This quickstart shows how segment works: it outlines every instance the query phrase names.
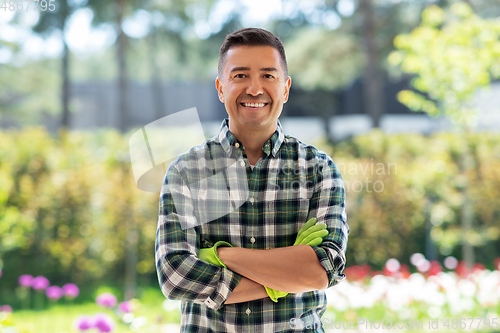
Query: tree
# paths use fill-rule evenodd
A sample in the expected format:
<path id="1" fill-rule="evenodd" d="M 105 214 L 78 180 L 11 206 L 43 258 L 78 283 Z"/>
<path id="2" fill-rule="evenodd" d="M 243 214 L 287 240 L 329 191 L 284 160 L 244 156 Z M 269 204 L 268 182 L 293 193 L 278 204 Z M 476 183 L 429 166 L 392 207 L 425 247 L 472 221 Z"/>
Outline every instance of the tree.
<path id="1" fill-rule="evenodd" d="M 379 127 L 381 118 L 384 112 L 385 103 L 383 89 L 385 80 L 386 60 L 389 53 L 393 49 L 392 40 L 398 33 L 409 31 L 418 24 L 419 13 L 424 9 L 424 1 L 402 1 L 397 3 L 368 0 L 352 1 L 328 0 L 308 2 L 308 6 L 297 0 L 286 0 L 286 6 L 291 8 L 296 7 L 292 12 L 299 12 L 296 16 L 288 18 L 292 25 L 296 25 L 295 21 L 300 21 L 302 26 L 329 26 L 329 20 L 339 23 L 329 27 L 333 29 L 332 34 L 339 33 L 345 34 L 351 38 L 356 47 L 350 55 L 358 60 L 360 50 L 362 55 L 359 67 L 358 75 L 363 83 L 363 96 L 364 112 L 371 117 L 373 127 Z M 320 65 L 326 72 L 332 66 L 336 66 L 336 58 L 326 59 Z M 328 46 L 334 49 L 336 40 L 332 39 L 325 39 L 320 47 Z M 305 55 L 312 55 L 305 50 Z"/>
<path id="2" fill-rule="evenodd" d="M 121 132 L 125 132 L 128 126 L 128 114 L 127 101 L 129 82 L 126 59 L 128 44 L 128 37 L 124 32 L 122 26 L 125 16 L 131 14 L 137 8 L 139 8 L 141 0 L 89 0 L 86 6 L 90 7 L 94 14 L 92 22 L 95 26 L 106 23 L 110 23 L 115 27 L 116 35 L 116 56 L 118 67 L 118 76 L 117 81 L 119 102 L 118 107 L 119 112 L 118 127 Z"/>
<path id="3" fill-rule="evenodd" d="M 40 124 L 40 113 L 55 114 L 59 111 L 58 98 L 56 93 L 59 80 L 54 60 L 48 59 L 43 59 L 39 61 L 31 61 L 23 56 L 21 49 L 22 49 L 22 40 L 12 41 L 4 40 L 0 35 L 0 50 L 13 60 L 9 62 L 0 64 L 0 120 L 3 126 L 18 126 L 22 124 Z M 15 26 L 16 16 L 11 23 Z"/>
<path id="4" fill-rule="evenodd" d="M 398 93 L 398 100 L 414 111 L 423 111 L 433 116 L 443 115 L 450 119 L 465 138 L 473 127 L 476 114 L 472 99 L 479 89 L 487 87 L 492 79 L 500 77 L 500 23 L 491 19 L 482 19 L 474 14 L 469 5 L 463 1 L 451 5 L 449 12 L 444 11 L 436 5 L 429 6 L 422 14 L 422 24 L 410 33 L 397 36 L 393 42 L 398 50 L 391 52 L 388 62 L 400 68 L 403 72 L 414 74 L 411 84 L 417 91 L 405 90 Z M 470 266 L 474 261 L 474 254 L 470 236 L 473 232 L 473 220 L 474 214 L 468 188 L 468 177 L 471 171 L 471 155 L 470 148 L 464 139 L 461 153 L 458 157 L 463 181 L 460 185 L 463 198 L 463 204 L 461 214 L 461 222 L 463 234 L 463 257 Z"/>
<path id="5" fill-rule="evenodd" d="M 64 32 L 68 19 L 73 11 L 75 10 L 77 5 L 73 2 L 74 8 L 65 0 L 57 0 L 55 6 L 55 10 L 40 11 L 40 18 L 37 24 L 33 28 L 34 31 L 38 33 L 52 33 L 56 30 L 59 30 L 63 45 L 63 51 L 61 69 L 62 84 L 61 85 L 61 105 L 62 109 L 61 128 L 69 128 L 70 115 L 69 112 L 70 89 L 69 66 L 69 60 L 70 54 L 68 46 L 64 37 Z"/>
<path id="6" fill-rule="evenodd" d="M 149 31 L 147 38 L 149 52 L 148 56 L 150 65 L 151 75 L 151 86 L 155 111 L 155 120 L 169 113 L 165 108 L 166 104 L 163 99 L 162 87 L 161 82 L 162 76 L 159 57 L 162 45 L 175 48 L 176 52 L 174 56 L 176 62 L 183 65 L 188 59 L 187 53 L 197 48 L 194 42 L 189 43 L 183 36 L 183 32 L 185 33 L 191 29 L 195 23 L 195 17 L 190 17 L 188 8 L 196 8 L 200 11 L 205 13 L 204 20 L 210 11 L 210 7 L 214 2 L 214 0 L 206 0 L 204 1 L 199 1 L 195 4 L 191 4 L 185 1 L 167 2 L 155 2 L 149 1 L 146 10 L 152 15 L 163 18 L 163 20 L 150 20 Z M 178 28 L 173 28 L 171 22 L 177 22 Z M 170 73 L 163 73 L 168 78 Z M 195 65 L 191 63 L 190 66 Z"/>
<path id="7" fill-rule="evenodd" d="M 389 62 L 394 65 L 399 66 L 403 72 L 416 74 L 411 83 L 414 88 L 427 96 L 409 90 L 403 90 L 398 95 L 398 100 L 414 111 L 424 111 L 434 116 L 443 115 L 449 117 L 461 130 L 468 130 L 473 126 L 475 111 L 471 102 L 478 89 L 488 86 L 492 78 L 500 77 L 500 25 L 493 20 L 484 20 L 474 15 L 471 8 L 464 2 L 452 5 L 448 14 L 436 6 L 430 6 L 422 13 L 422 24 L 410 34 L 403 34 L 396 37 L 394 43 L 397 49 L 389 55 Z"/>
<path id="8" fill-rule="evenodd" d="M 365 53 L 366 62 L 362 77 L 363 85 L 363 99 L 365 103 L 365 110 L 372 118 L 373 127 L 377 128 L 380 127 L 380 122 L 383 112 L 383 102 L 384 91 L 381 78 L 382 71 L 377 60 L 377 48 L 375 38 L 377 34 L 377 28 L 375 20 L 374 6 L 372 0 L 360 0 L 360 9 L 363 19 L 362 30 L 362 40 Z"/>
<path id="9" fill-rule="evenodd" d="M 308 28 L 303 30 L 294 38 L 287 43 L 287 58 L 289 70 L 294 82 L 296 81 L 301 88 L 311 91 L 308 101 L 303 101 L 302 105 L 311 106 L 310 113 L 319 115 L 324 121 L 327 138 L 331 138 L 329 131 L 329 119 L 335 112 L 338 102 L 336 98 L 335 91 L 351 84 L 361 72 L 363 60 L 363 51 L 358 45 L 354 36 L 338 31 L 330 31 L 323 29 Z"/>

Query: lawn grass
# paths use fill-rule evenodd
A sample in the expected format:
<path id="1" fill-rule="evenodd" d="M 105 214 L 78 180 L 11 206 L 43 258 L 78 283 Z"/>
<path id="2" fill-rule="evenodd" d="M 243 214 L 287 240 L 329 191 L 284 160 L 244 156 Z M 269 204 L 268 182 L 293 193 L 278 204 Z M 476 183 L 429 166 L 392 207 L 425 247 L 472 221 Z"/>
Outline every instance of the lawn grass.
<path id="1" fill-rule="evenodd" d="M 128 325 L 124 324 L 119 316 L 114 310 L 104 309 L 94 303 L 90 303 L 77 305 L 54 305 L 50 309 L 42 311 L 20 310 L 13 313 L 12 318 L 20 333 L 76 333 L 80 332 L 72 326 L 75 319 L 82 315 L 87 315 L 91 316 L 99 312 L 106 313 L 112 317 L 117 324 L 114 333 L 143 332 L 147 333 L 160 332 L 179 332 L 178 324 L 180 320 L 180 312 L 175 308 L 175 304 L 169 309 L 165 310 L 161 302 L 154 303 L 143 303 L 134 313 L 135 317 L 145 316 L 147 319 L 148 324 L 135 331 L 131 330 Z M 93 333 L 98 330 L 90 330 Z"/>

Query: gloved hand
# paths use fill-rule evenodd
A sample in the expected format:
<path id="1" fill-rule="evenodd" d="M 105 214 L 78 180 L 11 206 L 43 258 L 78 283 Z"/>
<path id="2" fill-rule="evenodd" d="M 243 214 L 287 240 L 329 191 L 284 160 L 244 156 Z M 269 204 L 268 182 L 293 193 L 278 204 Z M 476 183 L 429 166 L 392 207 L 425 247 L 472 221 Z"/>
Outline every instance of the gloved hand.
<path id="1" fill-rule="evenodd" d="M 299 245 L 304 244 L 312 246 L 316 246 L 320 244 L 324 236 L 328 235 L 327 224 L 323 223 L 316 224 L 318 219 L 312 218 L 303 225 L 299 231 L 294 245 Z"/>
<path id="2" fill-rule="evenodd" d="M 320 244 L 324 236 L 328 235 L 327 225 L 325 223 L 321 223 L 316 225 L 318 219 L 314 218 L 310 218 L 300 229 L 295 242 L 293 246 L 303 244 L 312 246 L 316 246 Z M 277 302 L 278 298 L 284 297 L 289 293 L 283 292 L 266 287 L 265 286 L 266 291 L 273 302 Z"/>
<path id="3" fill-rule="evenodd" d="M 273 302 L 278 302 L 278 299 L 287 295 L 288 295 L 288 292 L 283 292 L 273 289 L 264 286 L 267 293 L 270 298 Z"/>
<path id="4" fill-rule="evenodd" d="M 233 247 L 230 243 L 223 241 L 218 241 L 210 248 L 208 248 L 200 249 L 198 258 L 202 260 L 220 267 L 224 267 L 227 268 L 227 267 L 222 261 L 219 257 L 217 252 L 217 248 L 221 246 L 226 246 Z"/>

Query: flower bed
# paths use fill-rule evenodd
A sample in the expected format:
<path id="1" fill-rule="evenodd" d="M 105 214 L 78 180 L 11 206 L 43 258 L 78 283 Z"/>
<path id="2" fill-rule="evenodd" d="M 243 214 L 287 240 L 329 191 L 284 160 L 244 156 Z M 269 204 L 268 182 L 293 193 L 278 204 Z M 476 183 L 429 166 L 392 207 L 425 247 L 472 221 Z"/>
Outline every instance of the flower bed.
<path id="1" fill-rule="evenodd" d="M 401 264 L 395 259 L 388 260 L 382 272 L 372 272 L 369 266 L 352 266 L 346 269 L 347 280 L 332 288 L 327 289 L 329 306 L 323 321 L 327 326 L 332 322 L 341 323 L 345 321 L 358 322 L 363 321 L 372 323 L 364 328 L 375 329 L 373 323 L 389 322 L 393 324 L 399 322 L 408 323 L 406 330 L 414 329 L 411 325 L 415 322 L 423 322 L 422 331 L 429 330 L 431 323 L 439 323 L 439 328 L 445 330 L 449 329 L 482 330 L 498 330 L 500 323 L 500 259 L 495 260 L 496 269 L 491 271 L 478 263 L 468 270 L 466 264 L 450 257 L 444 260 L 446 271 L 442 269 L 439 262 L 429 262 L 419 253 L 411 259 L 417 271 L 412 274 L 407 266 Z"/>

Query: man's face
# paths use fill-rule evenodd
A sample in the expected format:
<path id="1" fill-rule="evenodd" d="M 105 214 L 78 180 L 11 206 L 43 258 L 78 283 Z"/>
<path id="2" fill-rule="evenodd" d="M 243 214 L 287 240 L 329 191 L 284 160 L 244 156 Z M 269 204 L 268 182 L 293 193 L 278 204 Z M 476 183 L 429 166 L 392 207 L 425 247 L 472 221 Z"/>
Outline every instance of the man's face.
<path id="1" fill-rule="evenodd" d="M 223 72 L 216 80 L 216 86 L 220 101 L 224 103 L 230 119 L 229 125 L 232 132 L 236 131 L 240 132 L 246 129 L 260 129 L 267 131 L 275 130 L 276 122 L 282 111 L 283 105 L 288 99 L 291 77 L 285 77 L 284 71 L 282 67 L 280 54 L 276 49 L 270 46 L 237 46 L 229 49 L 226 55 Z"/>

